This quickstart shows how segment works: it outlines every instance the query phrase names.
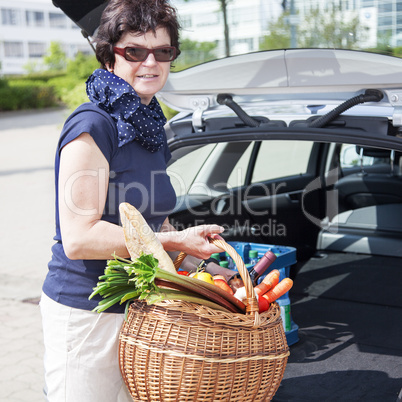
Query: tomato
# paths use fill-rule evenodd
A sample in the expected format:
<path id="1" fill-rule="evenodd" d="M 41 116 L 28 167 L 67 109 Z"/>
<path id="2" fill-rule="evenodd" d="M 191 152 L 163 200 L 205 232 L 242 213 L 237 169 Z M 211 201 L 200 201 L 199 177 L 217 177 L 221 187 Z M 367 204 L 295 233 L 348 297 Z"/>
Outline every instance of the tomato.
<path id="1" fill-rule="evenodd" d="M 263 297 L 259 297 L 258 300 L 259 309 L 259 313 L 261 313 L 268 310 L 270 306 L 270 303 Z"/>
<path id="2" fill-rule="evenodd" d="M 211 284 L 214 284 L 214 281 L 212 275 L 208 273 L 204 272 L 199 272 L 194 275 L 194 278 L 204 281 Z"/>

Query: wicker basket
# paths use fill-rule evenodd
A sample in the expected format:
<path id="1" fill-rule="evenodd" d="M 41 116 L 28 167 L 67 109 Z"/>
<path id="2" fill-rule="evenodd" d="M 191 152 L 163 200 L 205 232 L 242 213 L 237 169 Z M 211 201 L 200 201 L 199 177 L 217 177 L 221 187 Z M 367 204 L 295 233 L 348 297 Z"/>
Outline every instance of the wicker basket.
<path id="1" fill-rule="evenodd" d="M 233 248 L 222 240 L 211 240 L 234 258 L 246 287 L 248 297 L 247 314 L 237 314 L 221 312 L 196 304 L 182 302 L 166 301 L 153 305 L 148 305 L 144 302 L 136 301 L 130 307 L 127 321 L 123 324 L 120 334 L 119 356 L 122 375 L 134 401 L 242 401 L 269 401 L 277 391 L 283 376 L 289 351 L 280 316 L 280 309 L 275 302 L 268 311 L 260 314 L 250 278 L 242 260 Z"/>

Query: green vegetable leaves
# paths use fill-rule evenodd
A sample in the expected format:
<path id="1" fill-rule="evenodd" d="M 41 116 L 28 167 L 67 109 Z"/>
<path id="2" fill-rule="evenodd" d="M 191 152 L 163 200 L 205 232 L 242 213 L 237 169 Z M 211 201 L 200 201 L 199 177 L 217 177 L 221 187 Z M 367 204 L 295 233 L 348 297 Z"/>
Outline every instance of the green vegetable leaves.
<path id="1" fill-rule="evenodd" d="M 89 297 L 91 299 L 98 294 L 104 298 L 98 304 L 94 311 L 100 312 L 104 311 L 117 303 L 123 304 L 124 302 L 128 303 L 135 299 L 146 299 L 150 302 L 158 299 L 159 288 L 154 283 L 155 277 L 158 271 L 158 260 L 151 255 L 146 255 L 142 254 L 135 262 L 114 256 L 114 260 L 109 260 L 105 269 L 105 274 L 99 277 L 100 280 Z"/>
<path id="2" fill-rule="evenodd" d="M 157 292 L 159 291 L 159 288 L 155 285 L 154 281 L 157 274 L 159 270 L 158 265 L 158 260 L 151 255 L 147 255 L 143 254 L 134 262 L 127 267 L 127 274 L 133 278 L 129 280 L 134 284 L 136 288 L 141 294 L 139 298 L 142 299 L 146 299 L 150 293 Z"/>

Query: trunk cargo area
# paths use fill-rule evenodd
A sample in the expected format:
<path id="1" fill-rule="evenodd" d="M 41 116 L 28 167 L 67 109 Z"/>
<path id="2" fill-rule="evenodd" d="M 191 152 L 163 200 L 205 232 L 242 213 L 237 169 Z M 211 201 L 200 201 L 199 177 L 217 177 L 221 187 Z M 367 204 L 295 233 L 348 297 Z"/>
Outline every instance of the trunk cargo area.
<path id="1" fill-rule="evenodd" d="M 296 281 L 290 293 L 292 318 L 299 327 L 299 341 L 290 347 L 290 354 L 284 377 L 273 401 L 366 401 L 396 402 L 402 391 L 402 267 L 400 258 L 329 252 L 323 252 L 306 262 L 290 268 Z"/>

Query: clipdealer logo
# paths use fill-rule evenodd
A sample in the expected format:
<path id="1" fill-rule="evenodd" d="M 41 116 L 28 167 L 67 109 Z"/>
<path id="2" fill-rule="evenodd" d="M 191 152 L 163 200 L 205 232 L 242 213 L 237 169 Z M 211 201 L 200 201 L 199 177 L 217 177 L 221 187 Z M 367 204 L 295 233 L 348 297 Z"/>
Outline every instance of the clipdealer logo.
<path id="1" fill-rule="evenodd" d="M 198 188 L 197 194 L 210 201 L 206 208 L 193 200 L 191 196 L 180 197 L 175 210 L 185 210 L 193 216 L 198 218 L 216 216 L 221 218 L 226 216 L 241 217 L 247 215 L 255 217 L 263 223 L 253 223 L 251 219 L 244 220 L 235 218 L 230 225 L 226 224 L 226 230 L 231 231 L 241 236 L 286 236 L 287 229 L 284 223 L 280 222 L 278 214 L 278 197 L 285 194 L 287 184 L 283 182 L 269 184 L 257 183 L 241 192 L 236 188 L 232 188 L 226 183 L 216 183 L 212 189 L 204 183 L 194 183 L 191 189 Z M 127 192 L 136 191 L 139 203 L 136 207 L 141 212 L 147 209 L 153 214 L 165 214 L 169 211 L 162 211 L 155 205 L 158 193 L 158 175 L 165 174 L 164 170 L 151 172 L 149 189 L 144 184 L 134 181 L 127 184 L 112 182 L 107 186 L 109 178 L 114 178 L 114 172 L 108 172 L 104 169 L 97 170 L 84 170 L 76 172 L 67 179 L 62 194 L 65 205 L 75 214 L 83 216 L 90 216 L 102 214 L 107 199 L 108 213 L 116 212 L 119 204 L 127 200 Z M 324 181 L 320 176 L 309 183 L 301 194 L 301 209 L 306 218 L 315 225 L 332 233 L 338 233 L 338 224 L 330 222 L 330 218 L 338 214 L 338 190 L 328 190 L 339 178 L 339 168 L 328 171 Z M 324 219 L 315 216 L 308 211 L 306 205 L 306 198 L 309 194 L 322 189 L 326 189 L 326 215 Z M 89 203 L 79 194 L 82 186 L 93 187 L 94 198 Z M 196 220 L 193 225 L 204 224 L 202 220 Z M 183 187 L 181 193 L 187 194 L 189 190 Z M 180 230 L 179 226 L 176 222 L 176 229 Z M 181 184 L 185 186 L 183 180 Z"/>

